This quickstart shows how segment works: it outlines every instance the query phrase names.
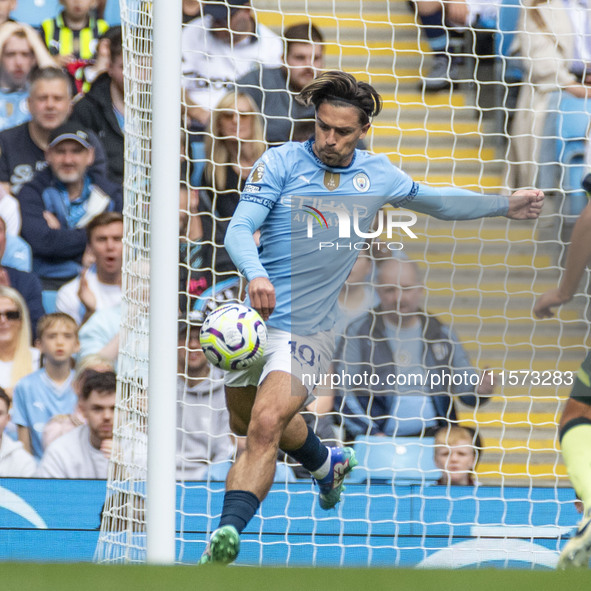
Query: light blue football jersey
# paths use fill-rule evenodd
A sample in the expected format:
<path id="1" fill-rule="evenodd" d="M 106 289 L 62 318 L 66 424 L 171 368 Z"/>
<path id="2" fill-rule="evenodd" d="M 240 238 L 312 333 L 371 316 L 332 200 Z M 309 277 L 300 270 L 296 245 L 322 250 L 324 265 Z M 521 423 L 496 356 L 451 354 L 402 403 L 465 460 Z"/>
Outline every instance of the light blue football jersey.
<path id="1" fill-rule="evenodd" d="M 29 94 L 28 87 L 26 90 L 16 91 L 8 93 L 0 92 L 0 130 L 2 130 L 17 126 L 31 119 L 27 101 Z"/>
<path id="2" fill-rule="evenodd" d="M 61 414 L 69 414 L 73 412 L 78 401 L 78 397 L 72 388 L 72 383 L 74 376 L 73 369 L 64 384 L 57 384 L 50 379 L 44 367 L 18 380 L 14 388 L 12 416 L 14 424 L 28 427 L 30 432 L 33 454 L 39 460 L 43 454 L 43 447 L 42 438 L 45 425 L 53 416 Z"/>
<path id="3" fill-rule="evenodd" d="M 243 190 L 240 202 L 228 229 L 225 244 L 238 269 L 249 279 L 267 275 L 276 290 L 276 307 L 266 324 L 301 336 L 332 329 L 338 313 L 338 295 L 360 251 L 365 249 L 371 224 L 386 203 L 451 219 L 465 219 L 506 213 L 508 204 L 505 197 L 486 197 L 460 189 L 453 189 L 445 195 L 415 182 L 405 173 L 390 163 L 386 156 L 356 150 L 349 166 L 338 168 L 327 167 L 313 152 L 313 139 L 303 143 L 293 142 L 268 150 L 254 166 Z M 394 221 L 409 222 L 413 214 L 401 212 L 390 214 Z M 260 227 L 260 242 L 257 258 L 252 241 L 252 231 Z M 379 229 L 386 233 L 388 215 L 381 212 Z M 383 239 L 384 244 L 400 244 L 400 236 Z M 412 227 L 404 234 L 404 239 L 412 240 Z"/>

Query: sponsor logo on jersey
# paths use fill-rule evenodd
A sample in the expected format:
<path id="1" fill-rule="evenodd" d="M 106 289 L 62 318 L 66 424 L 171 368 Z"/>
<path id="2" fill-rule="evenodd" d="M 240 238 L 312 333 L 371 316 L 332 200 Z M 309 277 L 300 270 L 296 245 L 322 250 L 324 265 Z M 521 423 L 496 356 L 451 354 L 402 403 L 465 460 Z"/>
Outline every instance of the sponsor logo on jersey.
<path id="1" fill-rule="evenodd" d="M 260 191 L 261 187 L 256 185 L 248 184 L 247 183 L 244 187 L 243 192 L 250 193 L 257 193 Z"/>
<path id="2" fill-rule="evenodd" d="M 357 173 L 353 179 L 353 185 L 357 191 L 363 193 L 368 191 L 370 187 L 370 181 L 368 176 L 364 173 Z"/>

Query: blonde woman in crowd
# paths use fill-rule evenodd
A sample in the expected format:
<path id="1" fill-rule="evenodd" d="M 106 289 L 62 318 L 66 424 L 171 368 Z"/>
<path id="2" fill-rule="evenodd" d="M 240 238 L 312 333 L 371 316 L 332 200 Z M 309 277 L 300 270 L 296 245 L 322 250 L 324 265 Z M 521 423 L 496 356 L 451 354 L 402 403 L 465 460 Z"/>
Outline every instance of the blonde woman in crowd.
<path id="1" fill-rule="evenodd" d="M 0 386 L 12 397 L 13 388 L 17 381 L 39 368 L 39 350 L 31 346 L 31 329 L 28 309 L 22 297 L 16 290 L 9 287 L 0 287 Z"/>

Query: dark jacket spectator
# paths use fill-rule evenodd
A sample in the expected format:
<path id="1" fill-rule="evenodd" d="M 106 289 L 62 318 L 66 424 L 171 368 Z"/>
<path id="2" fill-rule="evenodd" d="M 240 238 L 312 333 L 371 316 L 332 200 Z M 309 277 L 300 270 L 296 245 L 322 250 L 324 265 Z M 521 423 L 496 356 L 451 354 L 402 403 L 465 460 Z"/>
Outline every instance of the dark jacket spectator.
<path id="1" fill-rule="evenodd" d="M 110 180 L 114 182 L 121 183 L 123 179 L 124 151 L 124 136 L 114 112 L 110 91 L 111 77 L 106 73 L 102 73 L 93 84 L 90 90 L 74 107 L 72 119 L 82 124 L 82 126 L 95 133 L 99 138 L 105 150 L 107 159 L 107 173 Z"/>
<path id="2" fill-rule="evenodd" d="M 85 250 L 87 241 L 85 226 L 91 218 L 105 211 L 122 211 L 122 187 L 112 183 L 105 178 L 90 171 L 88 162 L 92 163 L 92 150 L 86 133 L 75 125 L 64 125 L 54 132 L 47 154 L 50 166 L 37 174 L 32 181 L 24 186 L 18 195 L 23 217 L 21 235 L 31 246 L 33 253 L 33 268 L 42 280 L 45 289 L 55 289 L 80 272 L 82 256 Z M 72 172 L 68 169 L 65 174 L 59 161 L 53 162 L 52 151 L 58 151 L 65 142 L 76 145 L 82 144 L 85 159 L 83 164 L 78 164 L 76 181 L 71 180 Z M 71 188 L 74 183 L 79 189 L 73 193 Z"/>

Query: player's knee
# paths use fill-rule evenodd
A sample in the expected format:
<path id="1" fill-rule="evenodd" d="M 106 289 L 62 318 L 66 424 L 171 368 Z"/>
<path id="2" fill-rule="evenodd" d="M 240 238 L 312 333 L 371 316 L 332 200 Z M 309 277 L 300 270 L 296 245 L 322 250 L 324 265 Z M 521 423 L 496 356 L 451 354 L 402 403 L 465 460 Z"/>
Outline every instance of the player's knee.
<path id="1" fill-rule="evenodd" d="M 283 429 L 283 424 L 279 415 L 272 412 L 263 412 L 252 416 L 249 428 L 249 439 L 258 440 L 261 445 L 278 445 L 279 440 Z"/>

